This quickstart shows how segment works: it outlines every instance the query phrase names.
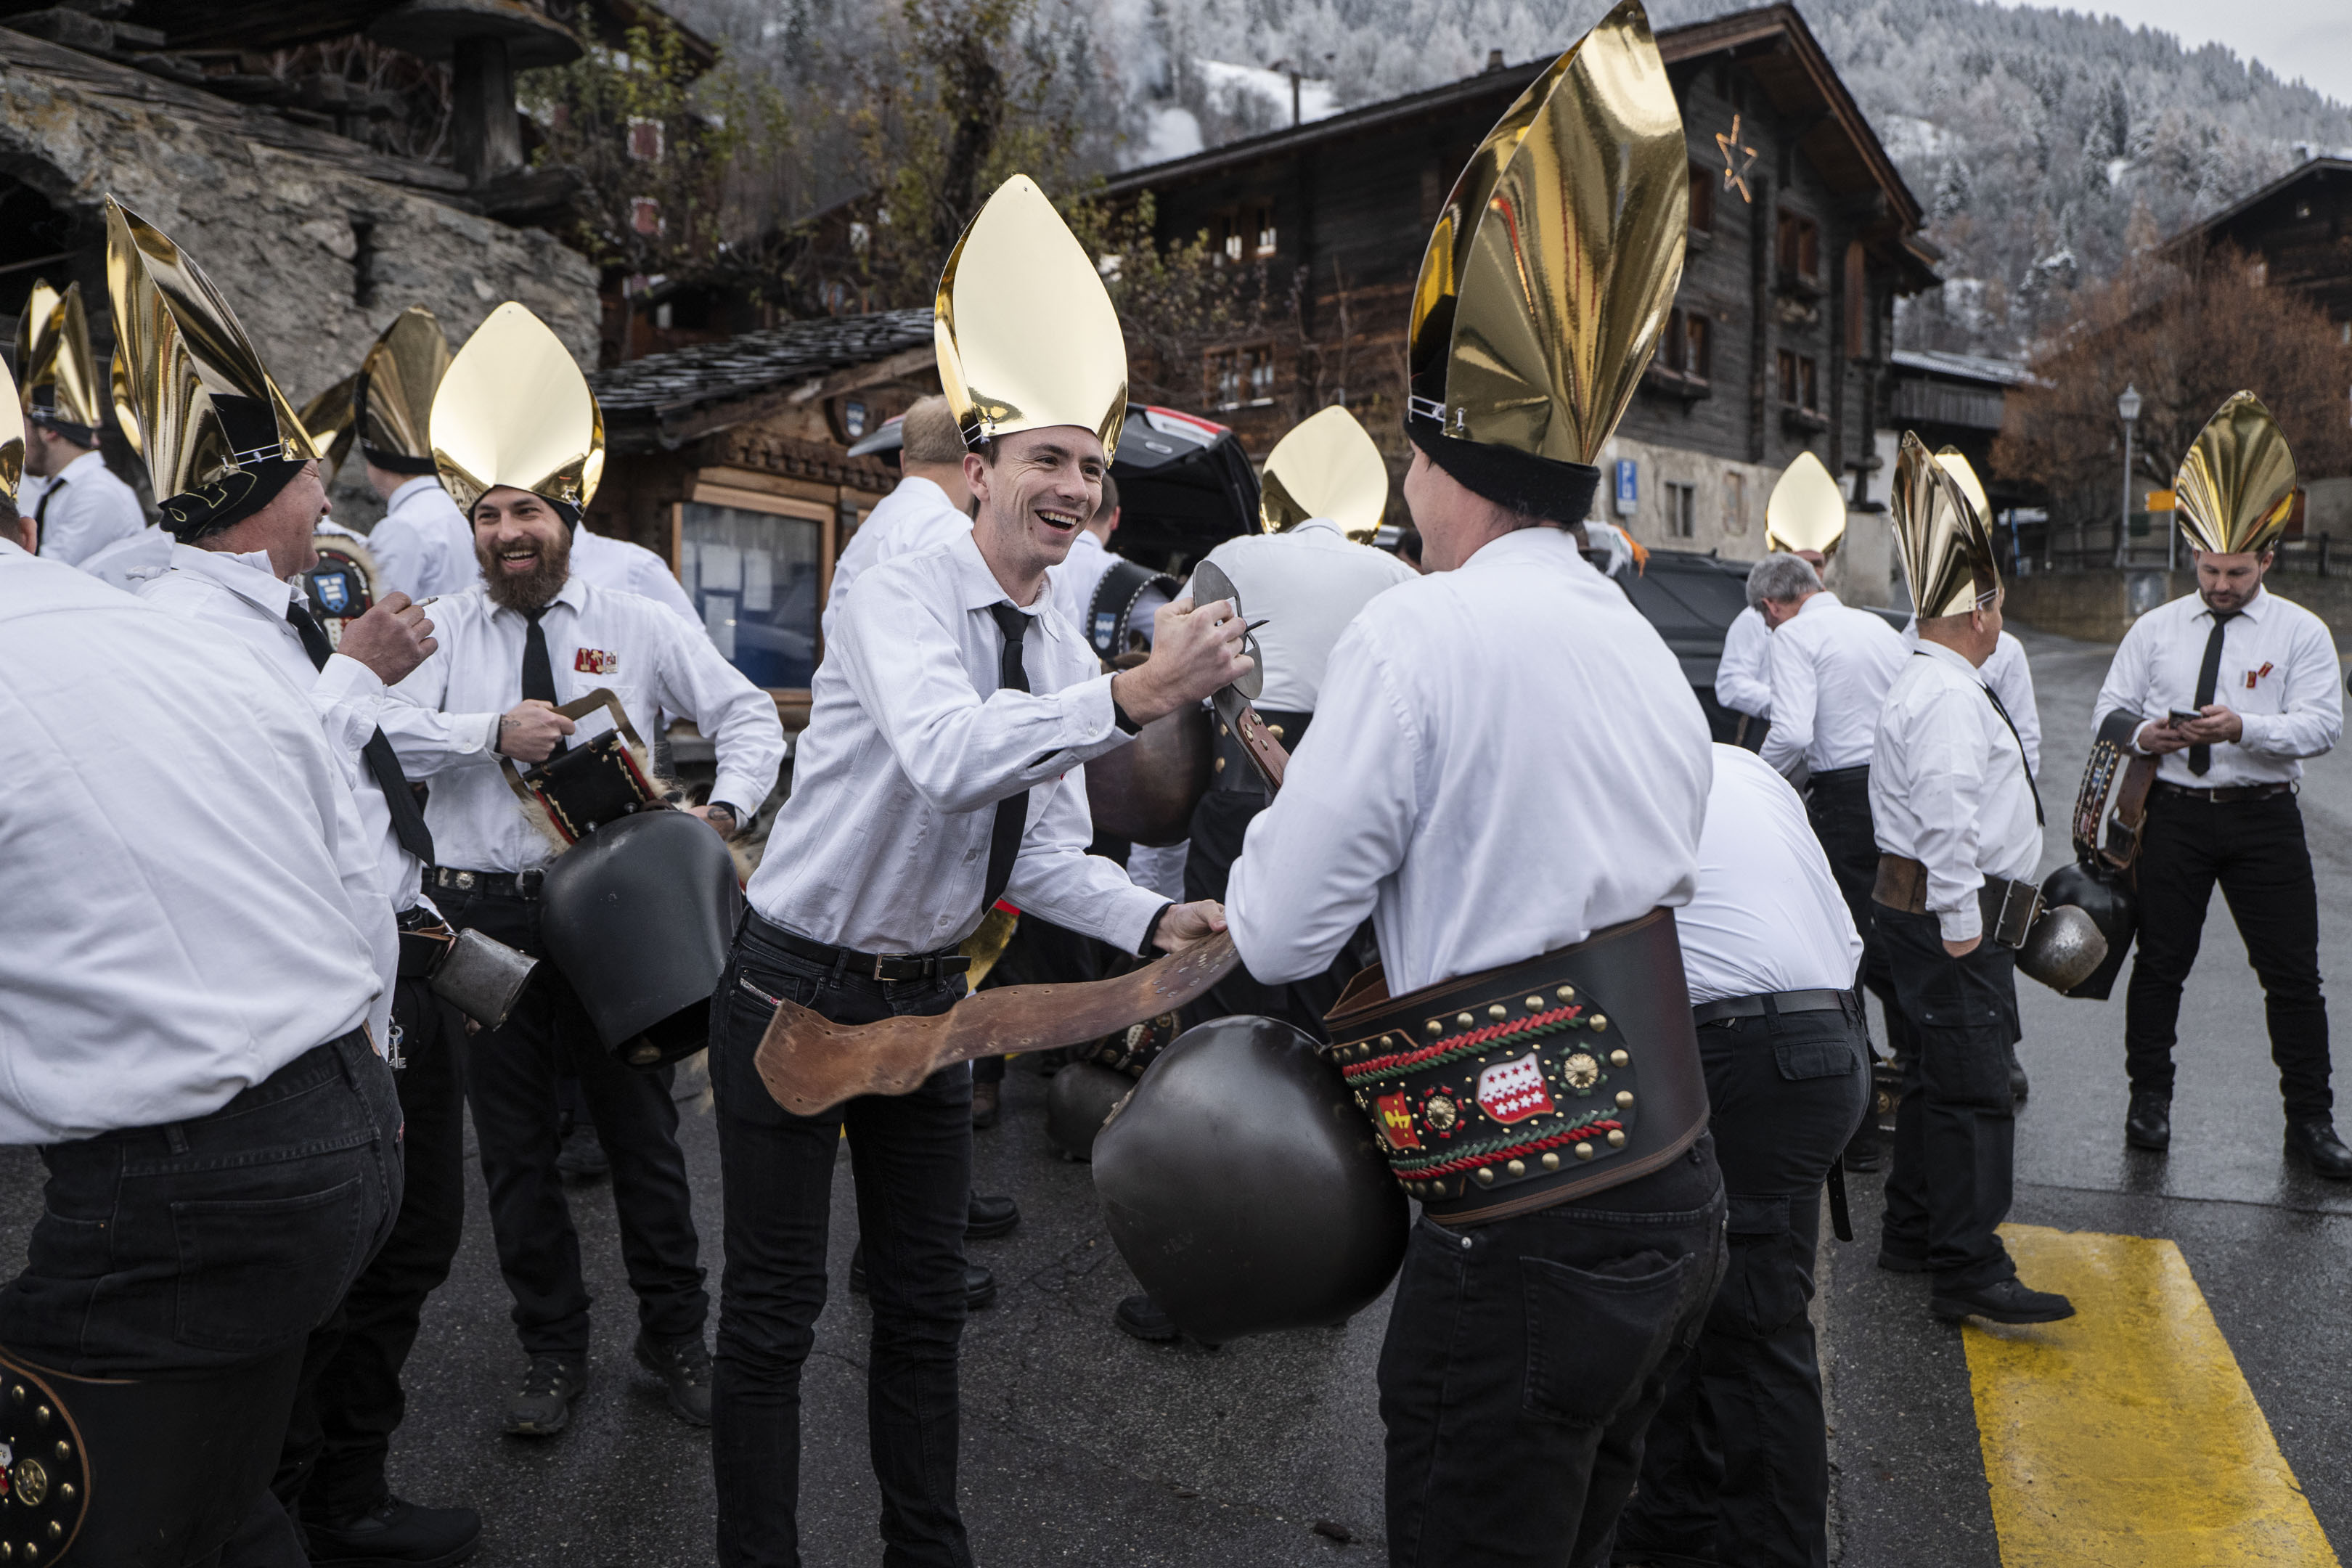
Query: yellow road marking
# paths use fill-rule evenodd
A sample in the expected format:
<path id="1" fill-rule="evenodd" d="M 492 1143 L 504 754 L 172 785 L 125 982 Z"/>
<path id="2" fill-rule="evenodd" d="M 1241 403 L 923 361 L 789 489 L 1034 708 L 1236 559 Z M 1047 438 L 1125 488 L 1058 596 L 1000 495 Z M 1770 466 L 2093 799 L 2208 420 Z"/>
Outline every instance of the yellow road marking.
<path id="1" fill-rule="evenodd" d="M 2021 1328 L 1969 1324 L 1964 1338 L 2003 1568 L 2338 1568 L 2338 1563 L 2179 1249 L 2171 1241 L 2006 1225 L 2001 1232 L 2028 1284 L 2070 1296 L 2078 1315 L 2063 1322 Z"/>

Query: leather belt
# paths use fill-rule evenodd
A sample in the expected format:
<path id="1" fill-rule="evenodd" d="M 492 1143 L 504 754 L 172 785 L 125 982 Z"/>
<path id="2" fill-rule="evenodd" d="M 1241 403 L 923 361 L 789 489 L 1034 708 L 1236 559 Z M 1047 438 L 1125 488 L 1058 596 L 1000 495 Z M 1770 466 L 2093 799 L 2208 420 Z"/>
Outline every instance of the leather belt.
<path id="1" fill-rule="evenodd" d="M 1866 763 L 1851 767 L 1813 772 L 1810 775 L 1810 783 L 1815 785 L 1843 786 L 1851 784 L 1867 786 L 1871 767 Z"/>
<path id="2" fill-rule="evenodd" d="M 1658 1170 L 1687 1149 L 1706 1128 L 1709 1107 L 1671 911 L 1663 910 L 1531 960 L 1442 982 L 1391 999 L 1376 964 L 1352 981 L 1325 1021 L 1336 1043 L 1329 1049 L 1395 1177 L 1432 1218 L 1452 1225 L 1487 1221 L 1581 1199 Z"/>
<path id="3" fill-rule="evenodd" d="M 532 900 L 539 899 L 545 873 L 542 868 L 509 873 L 436 866 L 427 868 L 425 877 L 425 888 L 465 892 L 485 892 L 499 896 Z"/>
<path id="4" fill-rule="evenodd" d="M 430 976 L 455 940 L 456 934 L 440 918 L 425 906 L 417 905 L 398 912 L 396 919 L 398 933 L 398 975 L 403 978 L 418 978 Z"/>
<path id="5" fill-rule="evenodd" d="M 1982 933 L 2009 948 L 2021 946 L 2040 911 L 2040 889 L 2034 883 L 1986 875 L 1978 892 Z M 1882 853 L 1872 893 L 1873 901 L 1896 910 L 1923 915 L 1927 910 L 1927 872 L 1921 861 Z"/>
<path id="6" fill-rule="evenodd" d="M 746 928 L 762 942 L 803 960 L 827 966 L 840 973 L 887 983 L 932 979 L 965 972 L 971 960 L 957 950 L 915 954 L 875 954 L 805 939 L 747 910 Z"/>
<path id="7" fill-rule="evenodd" d="M 1213 743 L 1213 756 L 1211 791 L 1220 793 L 1245 793 L 1264 796 L 1266 793 L 1264 780 L 1250 761 L 1238 737 L 1232 735 L 1229 726 L 1220 721 Z M 1259 708 L 1257 711 L 1275 739 L 1287 751 L 1294 752 L 1311 721 L 1312 712 Z"/>
<path id="8" fill-rule="evenodd" d="M 2215 805 L 2260 800 L 2297 793 L 2294 783 L 2275 783 L 2248 785 L 2201 787 L 2180 785 L 2158 779 L 2152 786 L 2152 793 L 2161 796 L 2179 796 Z"/>
<path id="9" fill-rule="evenodd" d="M 1772 1011 L 1780 1015 L 1844 1010 L 1853 997 L 1848 990 L 1812 989 L 1727 998 L 1693 1005 L 1693 1022 L 1696 1027 L 1732 1019 L 1762 1016 Z"/>

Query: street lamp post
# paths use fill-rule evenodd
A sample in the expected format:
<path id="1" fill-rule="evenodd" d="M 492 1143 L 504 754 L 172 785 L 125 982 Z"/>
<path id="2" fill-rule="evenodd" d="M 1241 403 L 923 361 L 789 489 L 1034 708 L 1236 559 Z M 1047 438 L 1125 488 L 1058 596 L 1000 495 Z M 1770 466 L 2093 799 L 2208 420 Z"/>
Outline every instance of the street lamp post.
<path id="1" fill-rule="evenodd" d="M 2124 425 L 2125 435 L 2122 509 L 2119 520 L 2116 565 L 2120 568 L 2126 563 L 2128 545 L 2128 527 L 2131 507 L 2133 439 L 2136 423 L 2141 410 L 2142 399 L 2132 384 L 2128 384 L 2118 399 L 2116 407 Z"/>

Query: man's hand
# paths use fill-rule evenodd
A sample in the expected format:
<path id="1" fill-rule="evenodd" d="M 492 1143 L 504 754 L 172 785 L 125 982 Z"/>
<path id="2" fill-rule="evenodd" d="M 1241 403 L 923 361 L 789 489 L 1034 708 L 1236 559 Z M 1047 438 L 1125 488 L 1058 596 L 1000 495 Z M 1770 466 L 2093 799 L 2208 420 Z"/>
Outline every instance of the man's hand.
<path id="1" fill-rule="evenodd" d="M 722 802 L 688 808 L 688 814 L 702 819 L 720 834 L 722 839 L 732 839 L 740 829 L 731 807 Z"/>
<path id="2" fill-rule="evenodd" d="M 555 752 L 557 741 L 574 732 L 577 725 L 542 700 L 528 699 L 502 715 L 499 722 L 496 750 L 502 755 L 529 763 L 541 763 Z"/>
<path id="3" fill-rule="evenodd" d="M 2191 742 L 2167 721 L 2149 721 L 2137 731 L 2135 742 L 2139 750 L 2146 753 L 2159 756 L 2186 748 Z"/>
<path id="4" fill-rule="evenodd" d="M 1113 676 L 1114 701 L 1140 725 L 1194 704 L 1248 672 L 1255 662 L 1241 652 L 1245 629 L 1227 599 L 1195 607 L 1189 599 L 1181 599 L 1156 611 L 1152 651 L 1143 666 Z"/>
<path id="5" fill-rule="evenodd" d="M 2201 717 L 2196 721 L 2181 724 L 2177 732 L 2184 736 L 2186 743 L 2209 745 L 2237 742 L 2242 736 L 2242 721 L 2240 715 L 2223 705 L 2209 704 L 2200 710 Z"/>
<path id="6" fill-rule="evenodd" d="M 438 647 L 432 635 L 434 626 L 422 607 L 414 604 L 404 593 L 394 592 L 345 626 L 336 651 L 362 664 L 387 685 L 396 683 L 421 665 Z"/>
<path id="7" fill-rule="evenodd" d="M 1977 949 L 1983 939 L 1979 937 L 1968 939 L 1964 942 L 1956 942 L 1947 939 L 1943 941 L 1942 945 L 1949 955 L 1957 959 L 1965 956 Z"/>
<path id="8" fill-rule="evenodd" d="M 1181 952 L 1227 928 L 1222 903 L 1212 900 L 1171 905 L 1161 918 L 1153 934 L 1153 944 L 1169 953 Z"/>

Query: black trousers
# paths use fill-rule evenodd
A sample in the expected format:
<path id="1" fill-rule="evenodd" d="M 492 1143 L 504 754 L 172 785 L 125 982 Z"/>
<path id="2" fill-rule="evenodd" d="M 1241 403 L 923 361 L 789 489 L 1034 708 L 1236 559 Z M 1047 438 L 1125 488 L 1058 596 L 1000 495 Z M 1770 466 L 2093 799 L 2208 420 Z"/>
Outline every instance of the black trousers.
<path id="1" fill-rule="evenodd" d="M 2318 920 L 2314 876 L 2299 807 L 2294 795 L 2219 805 L 2158 790 L 2151 793 L 2138 865 L 2140 923 L 2126 1005 L 2126 1065 L 2132 1090 L 2170 1095 L 2175 1081 L 2172 1054 L 2182 988 L 2198 955 L 2211 893 L 2218 881 L 2264 990 L 2267 1026 L 2288 1121 L 2328 1118 L 2333 1108 L 2329 1034 L 2317 958 Z"/>
<path id="2" fill-rule="evenodd" d="M 1350 942 L 1324 973 L 1285 984 L 1267 984 L 1252 976 L 1244 965 L 1235 969 L 1184 1013 L 1187 1025 L 1228 1016 L 1257 1015 L 1286 1021 L 1318 1041 L 1329 1038 L 1322 1020 L 1346 984 L 1368 963 L 1361 942 Z M 1201 799 L 1192 817 L 1190 845 L 1184 873 L 1186 900 L 1224 900 L 1233 864 L 1239 858 L 1248 825 L 1270 804 L 1270 796 L 1254 792 L 1213 790 Z"/>
<path id="3" fill-rule="evenodd" d="M 701 1333 L 709 1310 L 668 1068 L 647 1073 L 626 1066 L 602 1045 L 570 984 L 542 963 L 504 1026 L 475 1036 L 468 1051 L 467 1087 L 502 1274 L 515 1302 L 512 1316 L 524 1352 L 584 1357 L 589 1347 L 591 1298 L 582 1276 L 579 1244 L 555 1162 L 560 1151 L 558 1078 L 567 1070 L 576 1077 L 609 1161 L 625 1263 L 646 1335 L 667 1342 Z M 543 956 L 538 901 L 478 890 L 457 895 L 436 889 L 436 900 L 451 926 L 475 929 L 534 956 Z"/>
<path id="4" fill-rule="evenodd" d="M 1720 1021 L 1698 1030 L 1712 1114 L 1710 1123 L 1727 1197 L 1728 1264 L 1695 1351 L 1672 1374 L 1649 1433 L 1638 1490 L 1620 1526 L 1615 1560 L 1679 1568 L 1748 1564 L 1817 1568 L 1827 1563 L 1828 1468 L 1823 1404 L 1815 1333 L 1810 1313 L 1822 1188 L 1829 1170 L 1870 1102 L 1867 1049 L 1858 999 L 1848 1009 Z"/>
<path id="5" fill-rule="evenodd" d="M 2014 952 L 1986 937 L 1967 955 L 1955 959 L 1944 949 L 1937 917 L 1873 905 L 1877 934 L 1890 963 L 1900 1007 L 1917 1049 L 1906 1052 L 1883 1219 L 1883 1246 L 1898 1256 L 1923 1259 L 1939 1286 L 1965 1291 L 2014 1277 L 2015 1268 L 1996 1232 L 2011 1204 L 2015 1122 L 2006 1066 L 2015 1010 Z"/>
<path id="6" fill-rule="evenodd" d="M 291 1365 L 388 1235 L 402 1201 L 400 1114 L 391 1073 L 359 1030 L 309 1051 L 205 1117 L 168 1125 L 125 1130 L 45 1148 L 45 1210 L 28 1237 L 26 1268 L 0 1292 L 0 1342 L 28 1362 L 79 1376 L 159 1379 L 215 1374 L 278 1358 L 289 1363 L 279 1396 L 218 1410 L 203 1438 L 217 1444 L 223 1425 L 241 1427 L 247 1452 L 264 1461 L 278 1452 L 295 1386 Z M 265 1488 L 215 1562 L 300 1565 L 301 1552 L 277 1500 Z"/>
<path id="7" fill-rule="evenodd" d="M 1895 990 L 1884 945 L 1874 933 L 1871 894 L 1880 857 L 1869 795 L 1869 769 L 1864 766 L 1813 775 L 1806 792 L 1807 816 L 1828 860 L 1833 877 L 1865 948 L 1857 982 L 1877 995 L 1885 1010 L 1891 1048 L 1904 1056 Z"/>
<path id="8" fill-rule="evenodd" d="M 1411 1236 L 1379 1364 L 1380 1410 L 1387 1430 L 1387 1525 L 1393 1568 L 1579 1568 L 1606 1561 L 1615 1524 L 1642 1469 L 1643 1438 L 1674 1370 L 1694 1345 L 1723 1271 L 1724 1192 L 1710 1139 L 1703 1135 L 1690 1152 L 1659 1171 L 1586 1200 L 1458 1230 L 1422 1217 Z"/>
<path id="9" fill-rule="evenodd" d="M 844 1126 L 847 1131 L 871 1308 L 867 1410 L 869 1450 L 882 1499 L 883 1563 L 967 1568 L 972 1559 L 957 1502 L 960 1341 L 966 1315 L 964 1237 L 971 1179 L 971 1086 L 966 1067 L 945 1069 L 906 1096 L 863 1096 L 816 1117 L 796 1117 L 779 1107 L 758 1077 L 754 1054 L 778 1000 L 790 999 L 844 1024 L 945 1012 L 964 994 L 961 975 L 899 984 L 835 973 L 772 946 L 748 920 L 713 1002 L 709 1055 L 727 1199 L 711 1441 L 718 1504 L 718 1559 L 727 1568 L 797 1564 L 802 1373 L 825 1300 L 831 1186 Z"/>
<path id="10" fill-rule="evenodd" d="M 463 1159 L 466 1020 L 456 1008 L 434 995 L 426 980 L 410 977 L 397 982 L 394 1016 L 405 1064 L 394 1071 L 403 1124 L 404 1191 L 390 1237 L 350 1289 L 336 1313 L 310 1337 L 274 1489 L 288 1509 L 315 1520 L 338 1521 L 366 1513 L 390 1495 L 384 1469 L 390 1439 L 405 1412 L 400 1374 L 417 1336 L 424 1301 L 446 1278 L 462 1235 L 465 1203 Z"/>

